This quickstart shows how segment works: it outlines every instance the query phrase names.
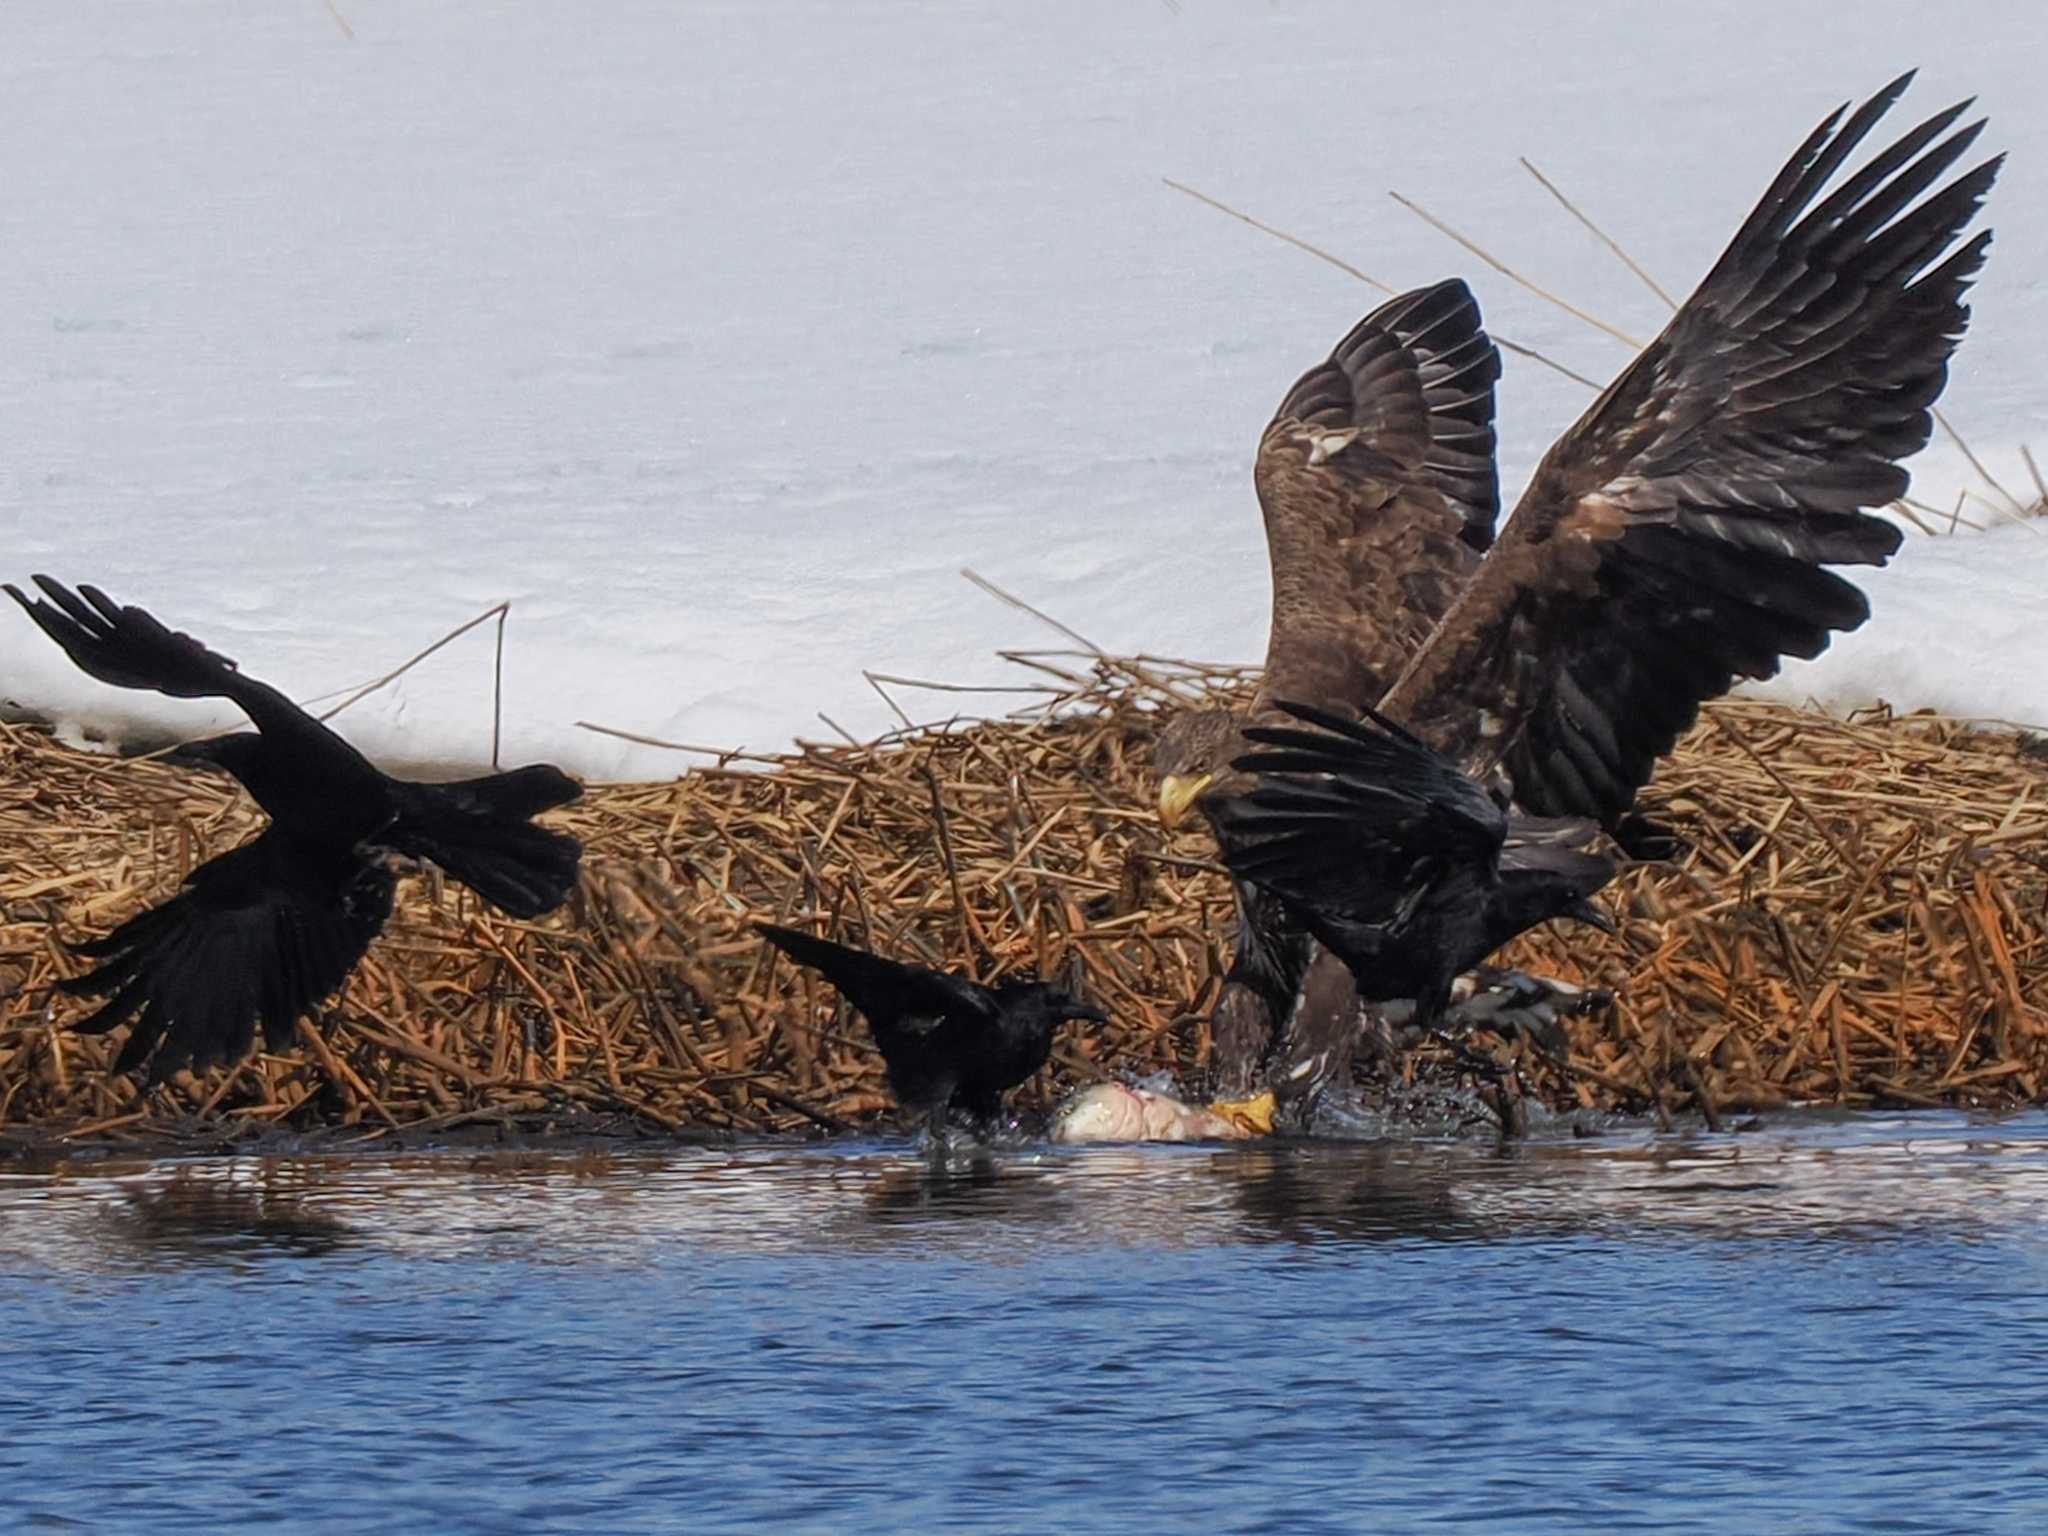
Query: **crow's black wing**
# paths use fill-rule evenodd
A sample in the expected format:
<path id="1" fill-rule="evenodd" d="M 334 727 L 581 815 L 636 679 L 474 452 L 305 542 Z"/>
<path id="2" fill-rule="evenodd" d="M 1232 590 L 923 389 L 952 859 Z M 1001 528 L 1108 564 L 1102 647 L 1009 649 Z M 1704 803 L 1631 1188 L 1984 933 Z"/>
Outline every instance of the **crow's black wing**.
<path id="1" fill-rule="evenodd" d="M 77 946 L 77 951 L 99 962 L 92 971 L 58 984 L 69 993 L 107 997 L 99 1010 L 73 1027 L 96 1034 L 132 1021 L 132 1032 L 114 1066 L 119 1072 L 147 1064 L 150 1082 L 183 1068 L 241 1059 L 260 1032 L 272 1050 L 290 1042 L 297 1019 L 339 990 L 390 914 L 395 878 L 381 862 L 321 857 L 271 827 L 255 839 L 196 868 L 178 895 L 131 918 L 103 937 Z"/>
<path id="2" fill-rule="evenodd" d="M 1475 782 L 1422 742 L 1375 715 L 1356 722 L 1299 704 L 1281 702 L 1279 707 L 1311 728 L 1251 727 L 1245 735 L 1266 749 L 1236 758 L 1234 768 L 1258 775 L 1258 786 L 1228 809 L 1231 835 L 1222 846 L 1232 873 L 1266 886 L 1290 900 L 1363 921 L 1384 920 L 1414 887 L 1451 868 L 1487 869 L 1497 858 L 1506 834 L 1506 816 Z"/>
<path id="3" fill-rule="evenodd" d="M 10 583 L 3 588 L 84 673 L 113 686 L 158 692 L 182 698 L 222 697 L 238 705 L 262 731 L 300 738 L 321 737 L 354 752 L 277 689 L 241 674 L 235 663 L 183 632 L 172 630 L 143 608 L 116 604 L 94 585 L 81 585 L 76 592 L 40 573 L 32 578 L 45 597 L 34 600 Z"/>
<path id="4" fill-rule="evenodd" d="M 993 1023 L 1000 1013 L 994 995 L 986 987 L 924 967 L 902 963 L 775 924 L 755 923 L 757 931 L 797 962 L 820 972 L 870 1021 L 893 1022 L 900 1019 L 983 1018 Z"/>

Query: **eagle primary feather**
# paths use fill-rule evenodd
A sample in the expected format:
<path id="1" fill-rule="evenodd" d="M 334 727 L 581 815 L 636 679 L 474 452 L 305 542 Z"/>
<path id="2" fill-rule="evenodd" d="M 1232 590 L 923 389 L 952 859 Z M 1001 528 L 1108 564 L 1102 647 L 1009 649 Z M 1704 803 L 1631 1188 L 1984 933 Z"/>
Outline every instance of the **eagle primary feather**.
<path id="1" fill-rule="evenodd" d="M 1479 776 L 1504 768 L 1519 804 L 1532 812 L 1618 818 L 1704 702 L 1741 678 L 1771 676 L 1786 655 L 1810 658 L 1869 615 L 1861 591 L 1826 566 L 1883 563 L 1902 537 L 1896 525 L 1868 514 L 1906 491 L 1909 476 L 1895 461 L 1920 449 L 1969 313 L 1962 300 L 1991 240 L 1983 231 L 1951 251 L 1994 181 L 2003 157 L 1988 159 L 1916 202 L 1972 146 L 1983 121 L 1950 131 L 1968 102 L 1915 126 L 1823 199 L 1824 187 L 1905 88 L 1902 76 L 1847 118 L 1832 113 L 1803 144 L 1673 320 L 1546 455 L 1497 546 L 1379 707 Z"/>

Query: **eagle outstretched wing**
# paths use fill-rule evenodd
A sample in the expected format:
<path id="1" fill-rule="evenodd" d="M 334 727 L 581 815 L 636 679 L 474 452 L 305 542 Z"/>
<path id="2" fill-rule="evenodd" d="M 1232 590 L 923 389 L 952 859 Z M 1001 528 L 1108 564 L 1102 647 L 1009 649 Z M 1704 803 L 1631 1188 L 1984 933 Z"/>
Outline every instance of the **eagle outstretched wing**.
<path id="1" fill-rule="evenodd" d="M 1904 493 L 1909 476 L 1896 462 L 1924 446 L 1949 362 L 1969 315 L 1961 299 L 1985 257 L 1988 230 L 1951 250 L 1989 191 L 2003 157 L 1986 160 L 1922 198 L 1979 136 L 1982 120 L 1954 129 L 1967 101 L 1919 124 L 1823 196 L 1828 183 L 1912 78 L 1906 75 L 1849 115 L 1831 113 L 1786 165 L 1711 271 L 1659 336 L 1551 449 L 1483 567 L 1379 706 L 1475 775 L 1505 769 L 1519 804 L 1532 812 L 1617 818 L 1699 709 L 1741 677 L 1771 676 L 1784 656 L 1812 657 L 1868 616 L 1862 593 L 1825 566 L 1884 562 L 1901 540 L 1895 525 L 1867 514 Z"/>

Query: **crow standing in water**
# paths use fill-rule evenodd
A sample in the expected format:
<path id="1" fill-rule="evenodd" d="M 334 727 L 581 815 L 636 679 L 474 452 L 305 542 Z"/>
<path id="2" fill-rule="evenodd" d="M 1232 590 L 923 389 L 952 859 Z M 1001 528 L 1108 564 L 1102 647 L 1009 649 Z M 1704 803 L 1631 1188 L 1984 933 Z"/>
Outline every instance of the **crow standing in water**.
<path id="1" fill-rule="evenodd" d="M 1453 980 L 1523 931 L 1554 917 L 1571 917 L 1612 931 L 1612 921 L 1589 900 L 1616 872 L 1612 859 L 1582 850 L 1599 829 L 1588 820 L 1540 820 L 1509 814 L 1449 760 L 1374 711 L 1358 723 L 1299 703 L 1275 701 L 1274 708 L 1308 727 L 1248 725 L 1243 736 L 1260 747 L 1233 760 L 1235 772 L 1257 776 L 1255 785 L 1225 808 L 1224 856 L 1233 876 L 1272 892 L 1291 916 L 1349 969 L 1364 1002 L 1415 999 L 1417 1027 L 1433 1028 L 1450 1002 Z"/>
<path id="2" fill-rule="evenodd" d="M 883 1057 L 890 1088 L 905 1109 L 927 1116 L 935 1139 L 944 1132 L 947 1109 L 957 1105 L 983 1130 L 1000 1117 L 1004 1092 L 1030 1078 L 1049 1058 L 1054 1029 L 1065 1018 L 1107 1023 L 1102 1011 L 1043 981 L 999 979 L 993 988 L 921 966 L 905 964 L 776 925 L 756 923 L 757 930 L 792 959 L 823 974 L 867 1020 Z"/>
<path id="3" fill-rule="evenodd" d="M 184 697 L 222 697 L 240 706 L 259 730 L 215 737 L 177 749 L 176 760 L 214 765 L 237 778 L 272 819 L 258 837 L 193 869 L 180 893 L 77 949 L 100 964 L 57 985 L 64 991 L 110 999 L 76 1029 L 93 1034 L 134 1023 L 114 1070 L 145 1067 L 151 1084 L 183 1068 L 240 1060 L 260 1030 L 270 1050 L 286 1046 L 299 1019 L 340 988 L 390 914 L 396 881 L 389 855 L 430 860 L 513 917 L 534 918 L 562 904 L 576 883 L 581 847 L 576 838 L 531 824 L 533 814 L 577 799 L 581 787 L 553 765 L 536 765 L 456 783 L 417 783 L 389 777 L 279 691 L 241 674 L 233 663 L 137 607 L 117 605 L 91 585 L 75 592 L 38 574 L 45 600 L 31 599 L 10 583 L 3 588 L 85 673 L 108 684 Z"/>

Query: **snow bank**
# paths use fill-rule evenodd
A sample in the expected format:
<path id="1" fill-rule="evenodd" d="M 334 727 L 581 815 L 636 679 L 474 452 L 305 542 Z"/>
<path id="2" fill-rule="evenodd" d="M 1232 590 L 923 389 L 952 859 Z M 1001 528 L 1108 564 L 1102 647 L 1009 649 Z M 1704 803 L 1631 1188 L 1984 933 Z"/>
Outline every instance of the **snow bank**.
<path id="1" fill-rule="evenodd" d="M 1901 709 L 1930 708 L 1947 715 L 2031 727 L 2048 725 L 2048 530 L 2047 518 L 1956 537 L 1909 537 L 1896 558 L 1883 570 L 1853 573 L 1871 598 L 1873 620 L 1812 663 L 1795 663 L 1755 692 L 1792 702 L 1813 701 L 1838 713 L 1881 700 Z"/>
<path id="2" fill-rule="evenodd" d="M 1338 272 L 1162 187 L 1173 175 L 1335 251 L 1396 286 L 1467 273 L 1495 331 L 1605 378 L 1628 352 L 1500 278 L 1383 196 L 1398 187 L 1554 287 L 1642 335 L 1662 312 L 1514 163 L 1526 153 L 1673 288 L 1697 278 L 1786 152 L 1828 107 L 1920 62 L 1914 113 L 1976 91 L 2012 161 L 1992 206 L 1999 239 L 1946 408 L 2000 475 L 2024 485 L 2014 452 L 2048 417 L 2038 256 L 2048 235 L 2048 126 L 2036 80 L 2048 18 L 1984 4 L 1976 20 L 1881 0 L 1846 27 L 1823 7 L 1590 4 L 1511 21 L 1491 7 L 840 4 L 423 6 L 338 0 L 348 32 L 322 4 L 100 7 L 17 0 L 0 94 L 0 416 L 5 575 L 45 570 L 145 603 L 302 697 L 365 681 L 498 599 L 512 600 L 504 676 L 508 758 L 553 757 L 591 776 L 667 773 L 684 760 L 577 730 L 584 719 L 673 739 L 772 748 L 832 717 L 863 734 L 892 723 L 859 670 L 1006 682 L 990 652 L 1043 636 L 957 577 L 970 564 L 1111 648 L 1247 659 L 1262 650 L 1267 587 L 1249 460 L 1272 404 L 1377 295 Z M 2048 654 L 2024 614 L 2048 550 L 2028 533 L 1922 544 L 1872 586 L 1879 618 L 1820 668 L 1792 671 L 1789 690 L 2042 721 Z M 479 630 L 346 717 L 353 737 L 389 759 L 474 762 L 488 749 L 492 651 Z M 0 695 L 100 730 L 211 724 L 203 709 L 93 686 L 19 618 L 0 614 Z M 1504 473 L 1515 487 L 1588 392 L 1542 366 L 1511 358 L 1502 396 Z M 1953 454 L 1930 462 L 1919 493 L 1944 507 L 1974 478 Z"/>

